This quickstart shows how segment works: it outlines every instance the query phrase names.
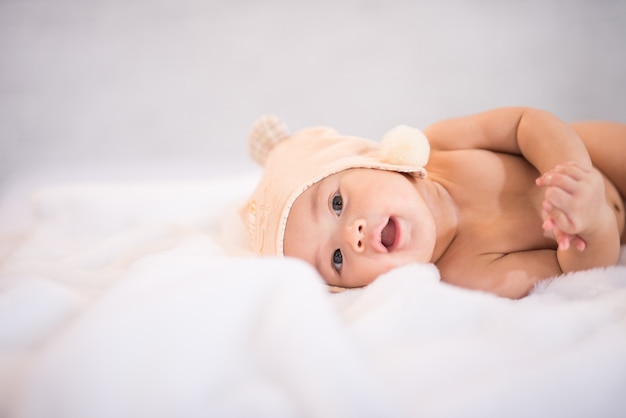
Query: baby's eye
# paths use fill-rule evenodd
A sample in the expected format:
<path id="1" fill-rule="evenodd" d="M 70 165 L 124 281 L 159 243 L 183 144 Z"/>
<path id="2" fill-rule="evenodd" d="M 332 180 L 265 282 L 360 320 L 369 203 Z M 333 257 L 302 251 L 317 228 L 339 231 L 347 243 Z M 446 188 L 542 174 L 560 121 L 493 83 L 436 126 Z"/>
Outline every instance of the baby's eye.
<path id="1" fill-rule="evenodd" d="M 332 262 L 333 266 L 338 273 L 341 269 L 343 261 L 343 257 L 340 249 L 336 249 L 333 254 L 332 258 Z"/>
<path id="2" fill-rule="evenodd" d="M 343 205 L 343 201 L 341 196 L 339 193 L 335 193 L 332 197 L 331 202 L 332 210 L 338 217 L 341 213 Z"/>

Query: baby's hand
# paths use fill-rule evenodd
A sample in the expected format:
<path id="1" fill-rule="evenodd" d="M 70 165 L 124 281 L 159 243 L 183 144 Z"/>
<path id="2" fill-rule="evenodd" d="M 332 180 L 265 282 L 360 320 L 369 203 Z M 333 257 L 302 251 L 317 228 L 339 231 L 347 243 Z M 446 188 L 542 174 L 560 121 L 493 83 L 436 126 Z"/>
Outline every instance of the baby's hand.
<path id="1" fill-rule="evenodd" d="M 571 243 L 581 252 L 585 249 L 586 243 L 580 236 L 595 226 L 600 218 L 605 200 L 604 182 L 601 174 L 596 169 L 583 167 L 573 162 L 569 162 L 557 166 L 544 174 L 535 181 L 537 185 L 546 188 L 542 205 L 544 222 L 543 229 L 551 232 L 557 241 L 560 250 L 567 250 Z"/>

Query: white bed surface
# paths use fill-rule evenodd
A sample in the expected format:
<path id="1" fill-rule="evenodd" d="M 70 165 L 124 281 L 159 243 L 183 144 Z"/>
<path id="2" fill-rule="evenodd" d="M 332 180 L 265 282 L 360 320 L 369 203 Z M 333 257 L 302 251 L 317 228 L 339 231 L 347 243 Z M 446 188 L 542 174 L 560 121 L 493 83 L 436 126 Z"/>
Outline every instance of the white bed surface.
<path id="1" fill-rule="evenodd" d="M 578 273 L 543 283 L 531 296 L 516 302 L 443 284 L 432 265 L 411 265 L 388 273 L 366 289 L 330 295 L 314 270 L 300 261 L 250 257 L 245 248 L 245 238 L 236 211 L 256 181 L 256 175 L 246 174 L 225 179 L 119 182 L 92 181 L 46 187 L 34 194 L 29 204 L 34 214 L 28 230 L 8 227 L 5 216 L 0 274 L 0 417 L 136 417 L 140 416 L 301 417 L 380 417 L 623 416 L 626 400 L 626 265 Z"/>

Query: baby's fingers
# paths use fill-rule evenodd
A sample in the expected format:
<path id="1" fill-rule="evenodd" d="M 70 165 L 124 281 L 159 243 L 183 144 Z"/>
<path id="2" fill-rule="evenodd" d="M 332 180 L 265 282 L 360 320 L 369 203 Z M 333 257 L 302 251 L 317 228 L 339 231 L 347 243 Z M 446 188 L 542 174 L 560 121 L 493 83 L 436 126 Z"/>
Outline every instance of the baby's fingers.
<path id="1" fill-rule="evenodd" d="M 580 251 L 584 251 L 586 247 L 586 242 L 577 235 L 570 239 L 571 244 Z"/>
<path id="2" fill-rule="evenodd" d="M 578 232 L 576 229 L 576 225 L 568 215 L 562 208 L 570 208 L 571 202 L 571 196 L 562 190 L 554 188 L 551 188 L 546 191 L 546 199 L 542 204 L 542 209 L 549 217 L 554 226 L 557 226 L 559 229 L 568 234 L 573 234 Z"/>
<path id="3" fill-rule="evenodd" d="M 571 188 L 576 182 L 581 180 L 590 173 L 591 169 L 583 167 L 573 162 L 569 162 L 558 165 L 538 178 L 536 180 L 536 184 L 540 186 L 548 186 L 561 187 L 571 192 Z"/>
<path id="4" fill-rule="evenodd" d="M 551 230 L 554 236 L 558 246 L 558 250 L 563 250 L 565 251 L 569 249 L 570 243 L 570 236 L 559 229 L 559 228 L 555 227 Z"/>
<path id="5" fill-rule="evenodd" d="M 568 175 L 560 173 L 550 172 L 536 179 L 536 185 L 543 187 L 554 187 L 562 190 L 570 194 L 574 193 L 575 189 L 578 179 Z"/>
<path id="6" fill-rule="evenodd" d="M 558 246 L 558 250 L 562 250 L 564 251 L 568 250 L 571 246 L 575 247 L 579 251 L 584 251 L 586 247 L 586 242 L 581 238 L 577 235 L 566 234 L 557 227 L 553 227 L 550 232 L 552 233 L 556 241 Z"/>

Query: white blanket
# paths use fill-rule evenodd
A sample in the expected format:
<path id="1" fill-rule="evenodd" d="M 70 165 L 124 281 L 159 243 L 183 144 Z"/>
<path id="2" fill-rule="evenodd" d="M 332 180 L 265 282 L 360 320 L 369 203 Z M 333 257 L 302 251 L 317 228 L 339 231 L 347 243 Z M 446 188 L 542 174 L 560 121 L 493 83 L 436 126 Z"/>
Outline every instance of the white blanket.
<path id="1" fill-rule="evenodd" d="M 330 295 L 314 270 L 300 261 L 249 257 L 235 210 L 257 180 L 254 176 L 201 182 L 81 184 L 43 189 L 31 200 L 37 221 L 25 235 L 5 234 L 0 269 L 0 417 L 108 418 L 113 417 L 523 417 L 623 417 L 626 410 L 626 265 L 577 273 L 542 283 L 529 297 L 516 302 L 442 284 L 433 265 L 410 265 L 387 274 L 365 289 Z"/>

